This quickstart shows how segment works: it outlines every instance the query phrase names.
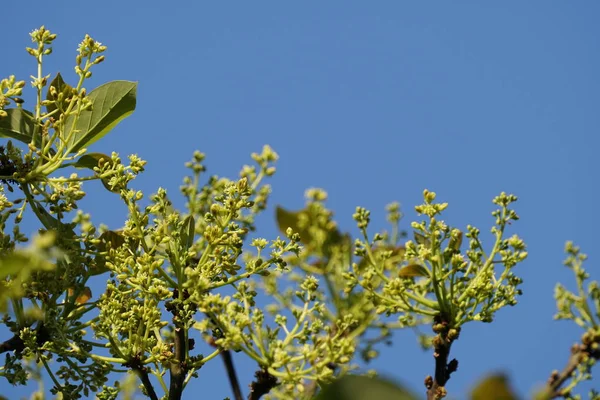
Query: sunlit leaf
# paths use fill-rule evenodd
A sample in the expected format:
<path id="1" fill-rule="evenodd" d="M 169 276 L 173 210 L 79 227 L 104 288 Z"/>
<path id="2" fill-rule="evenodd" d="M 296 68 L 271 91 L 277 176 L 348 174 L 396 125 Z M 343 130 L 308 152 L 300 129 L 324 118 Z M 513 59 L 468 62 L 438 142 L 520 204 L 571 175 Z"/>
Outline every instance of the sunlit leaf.
<path id="1" fill-rule="evenodd" d="M 470 400 L 516 400 L 517 398 L 510 386 L 507 377 L 502 374 L 495 374 L 487 377 L 480 381 L 472 390 Z"/>
<path id="2" fill-rule="evenodd" d="M 347 375 L 323 387 L 319 395 L 314 398 L 314 400 L 370 400 L 374 399 L 379 400 L 416 400 L 417 398 L 407 390 L 396 384 L 380 378 L 370 378 L 365 376 L 351 375 Z"/>
<path id="3" fill-rule="evenodd" d="M 462 232 L 460 232 L 455 236 L 451 236 L 448 246 L 450 249 L 456 252 L 460 251 L 460 248 L 462 244 L 463 236 Z"/>
<path id="4" fill-rule="evenodd" d="M 426 277 L 430 276 L 429 271 L 423 266 L 419 264 L 414 263 L 408 265 L 401 268 L 398 274 L 399 277 Z"/>
<path id="5" fill-rule="evenodd" d="M 92 292 L 90 288 L 86 286 L 78 295 L 74 302 L 77 304 L 83 304 L 90 300 L 92 296 Z M 69 287 L 68 292 L 68 296 L 70 297 L 74 295 L 74 289 Z"/>
<path id="6" fill-rule="evenodd" d="M 24 143 L 30 143 L 34 130 L 34 119 L 33 114 L 28 111 L 21 108 L 11 108 L 9 109 L 5 109 L 7 116 L 0 119 L 0 137 L 6 137 L 14 139 Z"/>
<path id="7" fill-rule="evenodd" d="M 74 153 L 81 149 L 90 145 L 101 138 L 117 125 L 120 121 L 128 116 L 134 111 L 136 104 L 136 95 L 137 83 L 126 81 L 112 81 L 100 86 L 89 93 L 88 97 L 92 102 L 93 106 L 91 111 L 83 111 L 79 117 L 74 128 L 76 130 L 68 144 L 69 152 Z M 67 122 L 67 127 L 66 132 L 70 132 L 73 127 L 74 116 L 70 116 Z"/>

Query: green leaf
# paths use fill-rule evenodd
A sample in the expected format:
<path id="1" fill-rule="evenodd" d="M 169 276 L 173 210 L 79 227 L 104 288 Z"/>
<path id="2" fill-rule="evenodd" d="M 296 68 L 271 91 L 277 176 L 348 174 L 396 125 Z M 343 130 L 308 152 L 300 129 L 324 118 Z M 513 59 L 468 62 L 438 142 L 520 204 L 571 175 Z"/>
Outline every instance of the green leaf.
<path id="1" fill-rule="evenodd" d="M 99 238 L 101 243 L 98 243 L 97 247 L 100 252 L 104 252 L 111 248 L 116 249 L 121 246 L 125 243 L 125 239 L 122 235 L 122 231 L 110 231 L 110 230 L 101 234 Z M 100 255 L 96 257 L 96 265 L 92 268 L 89 269 L 90 276 L 100 275 L 110 270 L 105 266 L 106 262 L 105 257 Z"/>
<path id="2" fill-rule="evenodd" d="M 16 252 L 6 256 L 7 255 L 0 257 L 0 279 L 4 279 L 4 278 L 18 273 L 22 270 L 27 267 L 29 259 L 21 253 Z"/>
<path id="3" fill-rule="evenodd" d="M 100 167 L 100 163 L 108 163 L 112 166 L 113 162 L 110 156 L 100 153 L 87 153 L 78 159 L 74 166 L 77 168 L 87 168 L 92 170 L 96 167 Z M 110 178 L 103 178 L 102 181 L 103 186 L 108 190 L 114 193 L 120 193 L 120 191 L 116 189 L 111 189 L 109 182 Z"/>
<path id="4" fill-rule="evenodd" d="M 8 137 L 22 142 L 27 144 L 31 142 L 35 124 L 33 114 L 28 111 L 21 108 L 13 108 L 9 109 L 5 109 L 8 115 L 4 118 L 0 118 L 0 137 Z"/>
<path id="5" fill-rule="evenodd" d="M 104 136 L 117 125 L 120 121 L 128 116 L 134 111 L 136 104 L 136 97 L 137 83 L 128 81 L 112 81 L 100 86 L 89 93 L 88 97 L 92 102 L 93 107 L 91 111 L 83 111 L 77 121 L 75 128 L 77 132 L 73 134 L 72 138 L 68 144 L 69 152 L 74 153 L 81 149 L 90 145 Z M 66 132 L 71 132 L 74 116 L 70 116 L 68 121 Z"/>
<path id="6" fill-rule="evenodd" d="M 281 207 L 277 206 L 276 209 L 276 220 L 280 231 L 285 234 L 287 229 L 290 228 L 296 233 L 300 234 L 300 240 L 302 244 L 307 245 L 312 242 L 313 238 L 308 229 L 301 227 L 299 223 L 300 219 L 308 214 L 304 211 L 293 212 L 285 210 Z"/>
<path id="7" fill-rule="evenodd" d="M 417 398 L 405 389 L 390 381 L 379 378 L 370 378 L 365 376 L 351 375 L 347 375 L 323 387 L 319 395 L 314 398 L 314 400 L 369 400 L 373 399 L 382 400 L 416 400 Z"/>
<path id="8" fill-rule="evenodd" d="M 194 243 L 195 235 L 195 221 L 192 215 L 185 217 L 180 233 L 181 237 L 181 242 L 185 249 L 186 250 L 190 249 Z"/>
<path id="9" fill-rule="evenodd" d="M 67 108 L 73 95 L 73 88 L 68 84 L 64 81 L 60 73 L 57 73 L 54 79 L 49 83 L 49 88 L 53 86 L 56 90 L 56 96 L 51 96 L 50 90 L 47 91 L 46 99 L 52 102 L 52 103 L 46 105 L 47 112 L 49 113 L 54 111 L 58 108 L 63 110 Z M 59 119 L 62 112 L 60 111 L 55 114 L 52 117 L 57 120 Z"/>
<path id="10" fill-rule="evenodd" d="M 516 396 L 510 387 L 506 376 L 502 374 L 493 374 L 495 375 L 490 375 L 479 382 L 474 388 L 471 393 L 470 400 L 517 400 Z"/>
<path id="11" fill-rule="evenodd" d="M 454 252 L 459 252 L 462 244 L 463 239 L 463 235 L 460 231 L 456 236 L 452 236 L 449 241 L 448 248 L 452 250 Z"/>
<path id="12" fill-rule="evenodd" d="M 416 243 L 419 244 L 429 247 L 431 243 L 429 239 L 425 236 L 419 233 L 415 232 L 414 233 L 414 238 Z"/>
<path id="13" fill-rule="evenodd" d="M 402 268 L 401 268 L 398 274 L 399 277 L 426 277 L 430 276 L 429 271 L 423 266 L 419 264 L 410 264 Z"/>
<path id="14" fill-rule="evenodd" d="M 351 246 L 351 237 L 347 234 L 341 234 L 337 228 L 330 229 L 326 231 L 326 240 L 319 243 L 314 234 L 307 228 L 312 225 L 310 219 L 311 217 L 308 211 L 302 210 L 296 212 L 288 211 L 278 206 L 276 209 L 276 219 L 280 231 L 285 234 L 287 229 L 290 228 L 296 233 L 300 234 L 300 242 L 305 246 L 305 250 L 308 254 L 313 253 L 319 256 L 330 257 L 333 247 L 346 245 Z"/>

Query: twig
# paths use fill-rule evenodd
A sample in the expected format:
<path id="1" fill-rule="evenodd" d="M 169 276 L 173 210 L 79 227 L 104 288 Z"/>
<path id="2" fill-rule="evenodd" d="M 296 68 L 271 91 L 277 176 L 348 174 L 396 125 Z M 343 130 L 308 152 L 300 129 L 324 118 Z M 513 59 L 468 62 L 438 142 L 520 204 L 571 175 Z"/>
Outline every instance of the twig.
<path id="1" fill-rule="evenodd" d="M 23 340 L 22 340 L 17 333 L 13 337 L 1 343 L 0 344 L 0 354 L 9 351 L 15 351 L 19 353 L 23 351 L 25 347 Z M 49 334 L 43 323 L 40 323 L 36 329 L 37 331 L 37 343 L 40 347 L 44 345 L 50 338 Z"/>
<path id="2" fill-rule="evenodd" d="M 18 335 L 14 335 L 13 337 L 0 344 L 0 354 L 9 351 L 13 351 L 20 352 L 24 349 L 24 345 L 23 341 Z"/>
<path id="3" fill-rule="evenodd" d="M 126 366 L 131 368 L 139 377 L 148 395 L 151 400 L 158 400 L 159 398 L 156 393 L 154 388 L 149 378 L 148 372 L 148 368 L 142 365 L 139 358 L 135 358 L 126 364 Z"/>
<path id="4" fill-rule="evenodd" d="M 259 369 L 255 374 L 255 379 L 250 385 L 250 392 L 247 398 L 249 400 L 258 400 L 264 395 L 270 392 L 271 389 L 278 385 L 277 379 L 273 376 L 265 369 Z"/>
<path id="5" fill-rule="evenodd" d="M 444 398 L 447 394 L 445 386 L 452 373 L 456 371 L 458 367 L 458 362 L 455 358 L 448 362 L 452 342 L 457 339 L 460 329 L 449 329 L 447 323 L 437 318 L 434 322 L 434 331 L 439 333 L 433 340 L 435 364 L 435 372 L 434 377 L 427 376 L 424 383 L 427 389 L 427 400 L 438 400 Z"/>
<path id="6" fill-rule="evenodd" d="M 175 337 L 174 350 L 175 360 L 171 363 L 170 372 L 170 384 L 168 400 L 181 400 L 186 372 L 186 369 L 184 365 L 186 352 L 185 333 L 184 329 L 176 323 L 175 332 Z"/>
<path id="7" fill-rule="evenodd" d="M 222 357 L 227 373 L 233 393 L 235 400 L 243 400 L 243 397 L 233 362 L 230 350 L 223 350 L 221 353 Z"/>
<path id="8" fill-rule="evenodd" d="M 568 396 L 571 388 L 561 389 L 564 384 L 570 379 L 572 378 L 574 373 L 579 366 L 588 359 L 592 358 L 596 360 L 600 360 L 600 350 L 596 349 L 592 349 L 590 345 L 588 345 L 577 343 L 571 347 L 571 354 L 566 365 L 562 371 L 553 371 L 544 389 L 540 398 L 545 399 L 551 399 Z"/>

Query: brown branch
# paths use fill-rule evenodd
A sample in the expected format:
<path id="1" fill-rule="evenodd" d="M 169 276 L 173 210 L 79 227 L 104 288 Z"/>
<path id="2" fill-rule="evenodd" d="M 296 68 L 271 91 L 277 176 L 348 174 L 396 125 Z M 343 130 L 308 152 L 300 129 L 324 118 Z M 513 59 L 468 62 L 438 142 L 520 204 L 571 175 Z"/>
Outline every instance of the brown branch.
<path id="1" fill-rule="evenodd" d="M 13 337 L 9 339 L 4 342 L 0 343 L 0 354 L 9 351 L 14 351 L 19 352 L 23 351 L 25 346 L 24 345 L 23 341 L 18 335 L 14 335 Z"/>
<path id="2" fill-rule="evenodd" d="M 458 362 L 455 358 L 448 362 L 452 342 L 458 338 L 460 328 L 449 329 L 448 324 L 440 318 L 436 318 L 433 328 L 437 335 L 433 340 L 434 349 L 435 367 L 434 377 L 427 376 L 424 383 L 427 389 L 427 400 L 438 400 L 446 397 L 447 393 L 445 386 L 452 373 L 456 371 L 458 367 Z"/>
<path id="3" fill-rule="evenodd" d="M 230 350 L 222 350 L 220 354 L 221 354 L 227 373 L 230 383 L 235 400 L 243 400 L 243 397 L 232 358 Z"/>
<path id="4" fill-rule="evenodd" d="M 186 371 L 185 363 L 186 353 L 186 341 L 184 328 L 175 323 L 175 337 L 174 350 L 175 360 L 171 362 L 170 371 L 170 383 L 168 400 L 181 400 Z"/>
<path id="5" fill-rule="evenodd" d="M 0 354 L 10 351 L 14 351 L 18 353 L 23 351 L 25 347 L 23 340 L 16 333 L 13 337 L 1 343 L 0 344 Z M 37 343 L 40 347 L 50 340 L 50 335 L 42 322 L 40 322 L 36 328 L 37 334 Z"/>
<path id="6" fill-rule="evenodd" d="M 160 400 L 156 393 L 154 388 L 149 378 L 148 368 L 142 365 L 139 358 L 136 358 L 125 364 L 125 366 L 129 367 L 137 374 L 141 381 L 148 395 L 151 400 Z"/>
<path id="7" fill-rule="evenodd" d="M 600 361 L 600 350 L 596 349 L 592 349 L 592 343 L 585 344 L 577 343 L 571 347 L 571 354 L 564 369 L 560 372 L 556 370 L 552 372 L 540 397 L 543 399 L 552 399 L 566 396 L 570 393 L 565 389 L 561 390 L 561 388 L 568 380 L 572 378 L 574 373 L 581 363 L 586 361 L 590 357 Z"/>
<path id="8" fill-rule="evenodd" d="M 278 385 L 277 379 L 273 376 L 265 369 L 259 369 L 255 374 L 255 379 L 250 385 L 250 392 L 247 398 L 249 400 L 258 400 L 264 395 L 270 392 L 272 388 Z"/>

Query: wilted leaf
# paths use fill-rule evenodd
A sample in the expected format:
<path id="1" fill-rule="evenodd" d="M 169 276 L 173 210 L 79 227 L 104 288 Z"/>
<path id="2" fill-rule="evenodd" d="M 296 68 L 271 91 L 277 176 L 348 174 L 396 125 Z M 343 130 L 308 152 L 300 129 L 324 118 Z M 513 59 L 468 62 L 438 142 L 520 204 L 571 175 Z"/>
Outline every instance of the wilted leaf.
<path id="1" fill-rule="evenodd" d="M 325 386 L 314 400 L 370 400 L 374 399 L 379 400 L 416 400 L 417 398 L 405 389 L 392 382 L 379 378 L 370 378 L 365 376 L 351 375 L 347 375 Z"/>
<path id="2" fill-rule="evenodd" d="M 510 387 L 507 377 L 502 374 L 495 374 L 487 377 L 480 381 L 471 392 L 471 400 L 517 400 L 516 396 Z"/>
<path id="3" fill-rule="evenodd" d="M 88 97 L 92 102 L 93 106 L 91 111 L 83 111 L 79 117 L 75 126 L 76 132 L 68 144 L 69 152 L 74 153 L 81 149 L 90 145 L 104 136 L 122 120 L 128 116 L 134 111 L 136 104 L 136 95 L 137 83 L 126 81 L 112 81 L 100 86 L 89 93 Z M 67 128 L 66 132 L 70 132 L 73 126 L 74 115 L 67 120 Z"/>
<path id="4" fill-rule="evenodd" d="M 0 137 L 6 137 L 14 139 L 27 144 L 31 142 L 35 124 L 33 115 L 28 111 L 21 108 L 11 108 L 3 110 L 8 114 L 6 117 L 0 118 Z"/>
<path id="5" fill-rule="evenodd" d="M 92 170 L 96 167 L 100 167 L 100 163 L 108 163 L 112 166 L 113 162 L 110 156 L 100 153 L 87 153 L 79 158 L 74 165 L 77 168 L 87 168 Z M 111 189 L 110 185 L 108 183 L 110 179 L 106 178 L 101 180 L 104 187 L 108 190 L 114 193 L 119 193 L 119 190 L 115 189 Z"/>
<path id="6" fill-rule="evenodd" d="M 419 264 L 410 264 L 403 267 L 399 270 L 398 276 L 403 278 L 406 277 L 426 277 L 430 276 L 429 271 L 423 266 Z"/>
<path id="7" fill-rule="evenodd" d="M 86 286 L 79 294 L 75 300 L 76 305 L 77 304 L 83 304 L 90 300 L 92 296 L 92 293 L 90 288 Z M 69 287 L 68 292 L 68 296 L 70 297 L 74 295 L 74 289 Z"/>

